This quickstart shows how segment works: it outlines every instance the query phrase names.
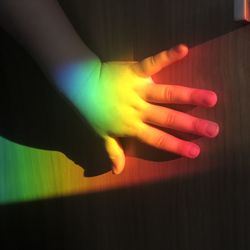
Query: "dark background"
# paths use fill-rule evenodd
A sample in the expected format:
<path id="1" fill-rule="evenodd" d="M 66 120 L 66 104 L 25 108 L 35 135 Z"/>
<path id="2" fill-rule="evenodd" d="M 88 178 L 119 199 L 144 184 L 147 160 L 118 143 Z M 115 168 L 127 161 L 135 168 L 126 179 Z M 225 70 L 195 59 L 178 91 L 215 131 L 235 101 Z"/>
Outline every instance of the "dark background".
<path id="1" fill-rule="evenodd" d="M 189 112 L 219 122 L 221 129 L 219 137 L 213 140 L 196 138 L 203 149 L 202 155 L 196 161 L 182 161 L 179 170 L 180 174 L 173 179 L 163 180 L 153 184 L 144 184 L 91 194 L 0 206 L 1 231 L 0 240 L 3 249 L 18 249 L 30 247 L 34 249 L 136 249 L 210 250 L 221 249 L 250 249 L 250 213 L 249 151 L 250 145 L 249 95 L 250 69 L 250 28 L 246 24 L 233 22 L 233 0 L 142 0 L 130 1 L 114 0 L 96 1 L 65 0 L 60 2 L 72 23 L 82 38 L 92 50 L 104 60 L 123 60 L 140 59 L 182 42 L 191 47 L 189 57 L 155 76 L 155 82 L 170 81 L 188 86 L 212 89 L 218 93 L 219 101 L 217 106 L 212 110 L 193 109 Z M 30 57 L 13 39 L 2 31 L 1 36 L 1 135 L 16 142 L 39 148 L 58 150 L 80 165 L 90 166 L 90 176 L 108 171 L 110 166 L 101 141 L 87 125 L 83 126 L 82 121 L 66 102 L 56 93 Z M 167 162 L 174 157 L 141 144 L 133 140 L 124 140 L 125 148 L 128 142 L 137 149 L 128 153 L 146 160 L 139 167 L 148 164 L 155 166 L 155 171 L 159 171 L 158 162 Z M 134 169 L 129 166 L 130 175 L 138 175 Z M 182 174 L 189 169 L 195 169 L 199 171 Z M 93 157 L 93 152 L 98 152 L 99 157 Z M 102 169 L 98 168 L 100 162 L 104 162 Z M 82 157 L 82 149 L 86 150 L 86 154 Z M 86 137 L 90 143 L 86 146 Z M 65 113 L 58 112 L 61 108 Z M 137 176 L 138 180 L 144 177 Z"/>

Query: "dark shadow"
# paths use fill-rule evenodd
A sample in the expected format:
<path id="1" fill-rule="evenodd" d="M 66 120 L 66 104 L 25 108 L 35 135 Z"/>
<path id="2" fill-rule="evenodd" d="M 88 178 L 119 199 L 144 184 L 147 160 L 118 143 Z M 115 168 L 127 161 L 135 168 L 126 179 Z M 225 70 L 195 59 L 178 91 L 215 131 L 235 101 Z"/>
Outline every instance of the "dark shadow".
<path id="1" fill-rule="evenodd" d="M 163 49 L 170 47 L 180 42 L 185 42 L 191 47 L 231 31 L 244 24 L 233 22 L 233 1 L 205 1 L 193 0 L 192 4 L 188 1 L 181 0 L 159 1 L 155 5 L 155 1 L 148 1 L 138 0 L 133 3 L 116 1 L 88 1 L 84 2 L 85 13 L 92 13 L 91 17 L 82 14 L 81 1 L 65 1 L 60 2 L 79 34 L 102 59 L 107 60 L 121 59 L 126 57 L 123 51 L 130 51 L 134 47 L 134 56 L 139 59 Z M 1 42 L 0 74 L 1 80 L 1 91 L 0 96 L 1 100 L 0 114 L 1 120 L 0 131 L 1 135 L 8 139 L 21 144 L 33 147 L 63 152 L 66 156 L 85 169 L 85 176 L 93 176 L 111 170 L 111 162 L 105 150 L 103 142 L 88 125 L 52 87 L 33 61 L 17 43 L 4 32 L 0 30 Z M 132 139 L 122 139 L 125 149 L 127 143 L 135 145 L 135 150 L 127 153 L 131 155 L 154 161 L 175 159 L 177 156 L 158 150 Z M 175 131 L 170 132 L 184 139 L 194 139 L 197 137 L 181 134 Z M 195 7 L 193 12 L 184 10 L 191 5 Z M 109 26 L 108 35 L 103 31 Z M 116 19 L 118 25 L 112 25 Z M 209 23 L 211 16 L 215 17 Z M 145 24 L 148 28 L 145 33 Z M 97 22 L 99 26 L 96 30 Z"/>
<path id="2" fill-rule="evenodd" d="M 103 141 L 81 117 L 72 108 L 63 97 L 59 95 L 23 49 L 18 46 L 10 37 L 2 32 L 1 49 L 1 61 L 0 76 L 1 80 L 0 103 L 0 133 L 3 137 L 20 144 L 36 148 L 59 151 L 65 154 L 66 156 L 85 169 L 84 175 L 89 176 L 98 175 L 106 172 L 111 169 L 111 162 L 106 152 Z"/>
<path id="3" fill-rule="evenodd" d="M 225 34 L 246 24 L 243 22 L 238 22 L 234 21 L 234 0 L 215 0 L 211 1 L 191 0 L 136 0 L 131 3 L 130 1 L 118 0 L 111 0 L 107 1 L 97 0 L 75 1 L 67 0 L 59 0 L 62 7 L 79 34 L 92 50 L 96 52 L 103 60 L 122 60 L 126 59 L 131 60 L 133 55 L 138 60 L 162 50 L 167 49 L 179 43 L 186 43 L 189 47 L 193 47 Z M 85 13 L 92 13 L 89 15 L 83 15 L 83 8 Z"/>
<path id="4" fill-rule="evenodd" d="M 4 32 L 2 32 L 1 65 L 0 75 L 1 79 L 0 106 L 0 115 L 1 119 L 0 128 L 0 135 L 14 142 L 35 148 L 59 151 L 63 153 L 70 159 L 83 168 L 85 176 L 95 176 L 106 172 L 111 169 L 111 162 L 105 149 L 103 140 L 99 137 L 87 123 L 73 108 L 53 87 L 39 69 L 36 64 L 24 50 L 8 35 Z M 158 161 L 175 159 L 176 155 L 158 150 L 132 139 L 120 139 L 126 151 L 126 145 L 128 141 L 134 143 L 136 148 L 131 155 L 130 151 L 127 155 L 140 157 L 147 160 Z M 189 109 L 191 107 L 186 107 L 182 110 Z"/>
<path id="5" fill-rule="evenodd" d="M 111 169 L 111 163 L 104 147 L 104 142 L 92 129 L 82 117 L 75 112 L 70 104 L 61 96 L 57 92 L 48 81 L 38 68 L 36 64 L 24 50 L 8 35 L 2 31 L 1 68 L 1 88 L 0 97 L 1 101 L 0 112 L 1 121 L 0 130 L 0 134 L 4 137 L 14 142 L 35 148 L 59 151 L 63 153 L 70 159 L 83 168 L 85 176 L 95 176 L 106 172 Z M 136 139 L 128 138 L 121 138 L 121 142 L 127 155 L 141 158 L 152 161 L 166 161 L 178 158 L 178 156 L 142 143 Z M 165 131 L 185 140 L 192 140 L 198 137 L 167 129 Z M 168 105 L 168 107 L 185 112 L 192 110 L 193 106 L 183 105 Z M 133 145 L 133 150 L 127 150 L 128 145 Z"/>
<path id="6" fill-rule="evenodd" d="M 207 1 L 193 0 L 160 0 L 155 3 L 155 1 L 151 1 L 137 0 L 136 3 L 137 10 L 134 22 L 136 32 L 135 35 L 137 39 L 136 44 L 134 44 L 135 55 L 136 59 L 141 59 L 162 50 L 170 48 L 180 43 L 185 43 L 191 48 L 220 36 L 224 35 L 247 24 L 244 22 L 235 21 L 233 16 L 234 10 L 234 1 L 226 0 Z M 138 11 L 141 9 L 143 5 L 143 11 Z"/>

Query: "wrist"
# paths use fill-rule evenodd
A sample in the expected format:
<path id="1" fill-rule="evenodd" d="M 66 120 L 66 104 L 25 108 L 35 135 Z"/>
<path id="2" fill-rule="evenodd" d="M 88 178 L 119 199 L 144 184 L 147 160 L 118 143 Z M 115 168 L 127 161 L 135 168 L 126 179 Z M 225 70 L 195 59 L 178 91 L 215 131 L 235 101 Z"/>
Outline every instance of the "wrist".
<path id="1" fill-rule="evenodd" d="M 84 60 L 72 63 L 72 62 L 67 64 L 61 65 L 54 70 L 52 75 L 53 79 L 56 89 L 66 97 L 81 113 L 85 113 L 85 109 L 87 109 L 87 99 L 89 99 L 92 91 L 91 91 L 99 80 L 102 63 L 98 57 L 96 57 L 88 60 Z"/>

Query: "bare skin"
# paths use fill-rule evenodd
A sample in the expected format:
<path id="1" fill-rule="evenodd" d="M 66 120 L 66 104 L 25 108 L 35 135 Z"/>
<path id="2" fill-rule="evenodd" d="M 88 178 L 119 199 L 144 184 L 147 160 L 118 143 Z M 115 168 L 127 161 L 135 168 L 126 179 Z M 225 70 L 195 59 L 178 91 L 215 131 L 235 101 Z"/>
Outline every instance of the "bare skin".
<path id="1" fill-rule="evenodd" d="M 125 155 L 116 137 L 129 136 L 135 137 L 144 142 L 158 148 L 190 158 L 196 158 L 200 152 L 199 146 L 192 142 L 182 140 L 150 125 L 156 125 L 202 136 L 212 138 L 218 134 L 219 126 L 214 122 L 202 119 L 158 105 L 164 103 L 192 104 L 208 108 L 213 107 L 217 101 L 217 96 L 213 91 L 162 84 L 153 84 L 151 76 L 171 64 L 185 57 L 189 49 L 184 45 L 180 45 L 172 49 L 164 51 L 154 56 L 145 59 L 140 62 L 103 62 L 85 45 L 67 19 L 57 1 L 51 0 L 22 0 L 22 9 L 18 0 L 2 0 L 0 4 L 0 24 L 28 49 L 52 83 L 81 113 L 100 136 L 104 138 L 107 151 L 113 163 L 113 173 L 117 174 L 121 173 L 125 165 Z"/>

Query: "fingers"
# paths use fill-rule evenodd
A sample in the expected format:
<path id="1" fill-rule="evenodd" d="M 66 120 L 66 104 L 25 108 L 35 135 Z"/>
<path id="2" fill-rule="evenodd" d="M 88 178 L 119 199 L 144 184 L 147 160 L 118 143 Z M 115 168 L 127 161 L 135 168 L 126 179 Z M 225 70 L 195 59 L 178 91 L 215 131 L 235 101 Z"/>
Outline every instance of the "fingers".
<path id="1" fill-rule="evenodd" d="M 169 50 L 163 51 L 153 56 L 151 56 L 145 59 L 140 62 L 133 64 L 133 68 L 138 75 L 141 76 L 146 77 L 151 76 L 170 64 L 175 62 L 181 59 L 186 56 L 188 52 L 188 48 L 184 45 L 181 44 Z"/>
<path id="2" fill-rule="evenodd" d="M 218 135 L 219 131 L 219 125 L 214 122 L 198 118 L 181 112 L 166 108 L 154 105 L 149 105 L 147 109 L 144 112 L 144 121 L 158 126 L 169 128 L 177 130 L 184 132 L 195 134 L 212 138 Z"/>
<path id="3" fill-rule="evenodd" d="M 186 104 L 197 105 L 207 107 L 213 107 L 217 102 L 217 95 L 213 91 L 197 89 L 179 86 L 175 85 L 170 85 L 156 84 L 152 83 L 154 84 L 149 84 L 145 86 L 145 92 L 144 96 L 147 101 L 157 103 L 165 103 L 182 104 Z"/>
<path id="4" fill-rule="evenodd" d="M 108 136 L 106 136 L 105 139 L 105 143 L 106 149 L 109 155 L 109 156 L 113 163 L 113 170 L 112 168 L 113 173 L 117 175 L 121 173 L 123 171 L 125 164 L 125 156 L 122 147 L 121 147 L 116 139 L 112 137 Z"/>
<path id="5" fill-rule="evenodd" d="M 138 134 L 138 139 L 154 147 L 174 153 L 180 155 L 190 158 L 195 158 L 199 155 L 200 151 L 200 150 L 199 146 L 191 142 L 188 142 L 175 137 L 169 134 L 163 132 L 146 124 L 145 124 Z"/>

